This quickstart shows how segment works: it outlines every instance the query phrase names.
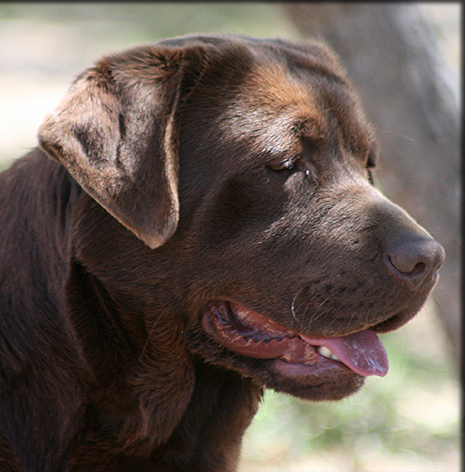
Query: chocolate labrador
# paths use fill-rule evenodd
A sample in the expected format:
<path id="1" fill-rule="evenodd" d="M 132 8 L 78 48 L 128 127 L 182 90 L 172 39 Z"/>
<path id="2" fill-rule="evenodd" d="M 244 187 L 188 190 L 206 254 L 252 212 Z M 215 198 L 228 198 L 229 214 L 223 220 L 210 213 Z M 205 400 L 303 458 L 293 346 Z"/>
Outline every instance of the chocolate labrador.
<path id="1" fill-rule="evenodd" d="M 354 92 L 332 52 L 320 44 L 221 35 L 174 38 L 105 57 L 76 78 L 64 100 L 45 119 L 39 130 L 39 146 L 0 176 L 0 365 L 0 468 L 11 472 L 26 471 L 138 471 L 234 471 L 237 465 L 242 436 L 255 413 L 264 387 L 310 400 L 338 400 L 358 390 L 367 375 L 385 375 L 389 364 L 377 334 L 397 329 L 418 312 L 435 283 L 445 253 L 429 234 L 375 188 L 371 177 L 377 154 L 374 136 L 361 111 Z"/>

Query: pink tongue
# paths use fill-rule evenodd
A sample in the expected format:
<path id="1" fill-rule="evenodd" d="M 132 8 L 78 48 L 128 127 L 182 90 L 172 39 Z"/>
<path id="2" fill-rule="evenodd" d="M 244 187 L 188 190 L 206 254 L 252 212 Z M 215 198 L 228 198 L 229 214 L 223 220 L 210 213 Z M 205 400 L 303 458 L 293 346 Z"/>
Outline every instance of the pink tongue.
<path id="1" fill-rule="evenodd" d="M 388 370 L 388 360 L 386 352 L 383 345 L 374 331 L 370 329 L 337 338 L 312 338 L 304 335 L 300 335 L 301 338 L 310 344 L 316 346 L 323 346 L 327 348 L 337 356 L 339 360 L 352 370 L 362 376 L 368 376 L 372 375 L 385 376 Z"/>

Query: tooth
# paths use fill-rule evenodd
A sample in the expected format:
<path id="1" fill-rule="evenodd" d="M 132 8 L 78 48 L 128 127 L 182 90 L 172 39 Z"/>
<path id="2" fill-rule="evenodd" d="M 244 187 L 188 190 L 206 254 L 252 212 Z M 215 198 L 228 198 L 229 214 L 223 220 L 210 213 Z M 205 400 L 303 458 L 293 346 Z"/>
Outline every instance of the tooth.
<path id="1" fill-rule="evenodd" d="M 319 354 L 327 358 L 340 361 L 339 360 L 335 354 L 327 348 L 323 346 L 318 346 L 317 349 L 316 349 Z"/>

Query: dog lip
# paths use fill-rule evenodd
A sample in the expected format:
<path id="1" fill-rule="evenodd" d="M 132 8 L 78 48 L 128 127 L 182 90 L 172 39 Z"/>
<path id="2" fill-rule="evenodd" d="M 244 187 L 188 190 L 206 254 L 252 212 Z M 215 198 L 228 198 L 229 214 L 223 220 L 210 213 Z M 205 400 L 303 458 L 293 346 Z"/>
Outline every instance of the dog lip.
<path id="1" fill-rule="evenodd" d="M 251 358 L 280 360 L 287 364 L 299 364 L 301 368 L 294 367 L 291 371 L 306 371 L 310 368 L 329 366 L 335 364 L 341 367 L 347 367 L 355 373 L 363 376 L 376 375 L 385 376 L 389 367 L 385 351 L 375 332 L 369 329 L 344 336 L 332 338 L 324 338 L 310 337 L 299 332 L 287 329 L 271 319 L 234 302 L 224 301 L 216 301 L 211 303 L 205 312 L 202 321 L 205 331 L 209 334 L 220 344 L 234 352 Z M 334 355 L 325 355 L 324 348 L 329 349 Z"/>
<path id="2" fill-rule="evenodd" d="M 204 329 L 220 344 L 234 352 L 249 357 L 263 359 L 274 359 L 284 357 L 290 362 L 303 359 L 309 362 L 315 361 L 318 356 L 314 348 L 308 345 L 293 332 L 287 330 L 272 320 L 232 302 L 213 302 L 204 314 L 202 321 Z"/>

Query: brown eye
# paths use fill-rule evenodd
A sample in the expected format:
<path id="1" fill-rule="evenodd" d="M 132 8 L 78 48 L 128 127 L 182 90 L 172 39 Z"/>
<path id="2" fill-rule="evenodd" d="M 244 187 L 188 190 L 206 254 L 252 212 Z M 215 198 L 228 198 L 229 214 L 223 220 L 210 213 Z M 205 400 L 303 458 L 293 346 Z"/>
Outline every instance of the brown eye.
<path id="1" fill-rule="evenodd" d="M 288 159 L 287 161 L 276 164 L 269 165 L 268 167 L 272 170 L 277 172 L 286 171 L 291 171 L 295 169 L 296 168 L 296 164 L 292 159 Z"/>
<path id="2" fill-rule="evenodd" d="M 368 176 L 368 180 L 371 185 L 375 185 L 373 170 L 376 166 L 376 150 L 374 146 L 373 145 L 368 155 L 365 167 L 367 171 Z"/>
<path id="3" fill-rule="evenodd" d="M 371 147 L 370 151 L 369 151 L 366 163 L 366 168 L 369 169 L 376 167 L 377 153 L 377 147 L 374 143 Z"/>
<path id="4" fill-rule="evenodd" d="M 368 181 L 371 185 L 375 186 L 375 182 L 373 173 L 371 169 L 369 167 L 368 172 Z"/>
<path id="5" fill-rule="evenodd" d="M 309 176 L 311 173 L 309 169 L 299 160 L 295 161 L 290 159 L 286 161 L 276 164 L 269 165 L 268 168 L 277 174 L 282 175 L 288 176 L 292 175 L 297 172 L 303 172 L 304 176 Z"/>

